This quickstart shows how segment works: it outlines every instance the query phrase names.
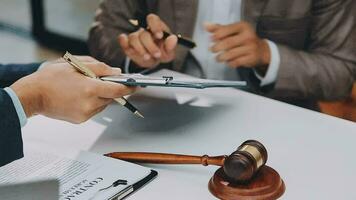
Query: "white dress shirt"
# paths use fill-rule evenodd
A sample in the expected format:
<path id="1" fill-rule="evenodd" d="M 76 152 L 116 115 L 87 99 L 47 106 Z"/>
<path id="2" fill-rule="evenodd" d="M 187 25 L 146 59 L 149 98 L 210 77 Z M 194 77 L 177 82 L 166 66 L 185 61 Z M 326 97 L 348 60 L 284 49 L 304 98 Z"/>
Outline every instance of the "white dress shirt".
<path id="1" fill-rule="evenodd" d="M 199 3 L 197 17 L 193 36 L 193 40 L 197 43 L 197 47 L 192 50 L 192 53 L 200 64 L 207 78 L 211 79 L 232 80 L 238 80 L 239 78 L 236 70 L 227 66 L 225 63 L 219 63 L 215 60 L 216 54 L 209 51 L 209 47 L 213 45 L 210 39 L 210 33 L 205 30 L 204 25 L 205 22 L 224 24 L 228 24 L 235 23 L 241 20 L 241 0 L 200 0 Z M 277 75 L 280 62 L 280 57 L 277 46 L 272 42 L 268 40 L 268 44 L 271 51 L 271 61 L 265 76 L 261 77 L 256 73 L 257 77 L 261 80 L 261 86 L 263 86 L 275 82 Z"/>
<path id="2" fill-rule="evenodd" d="M 18 97 L 14 91 L 9 87 L 4 88 L 4 89 L 10 97 L 14 105 L 17 115 L 18 116 L 21 127 L 24 127 L 27 122 L 27 117 L 20 101 Z"/>
<path id="3" fill-rule="evenodd" d="M 17 95 L 10 87 L 9 87 L 4 88 L 4 89 L 10 97 L 14 105 L 18 118 L 19 118 L 20 126 L 23 127 L 26 125 L 27 121 L 28 120 L 25 112 L 21 102 L 20 101 Z M 42 63 L 37 70 L 37 71 L 41 69 L 44 65 Z"/>

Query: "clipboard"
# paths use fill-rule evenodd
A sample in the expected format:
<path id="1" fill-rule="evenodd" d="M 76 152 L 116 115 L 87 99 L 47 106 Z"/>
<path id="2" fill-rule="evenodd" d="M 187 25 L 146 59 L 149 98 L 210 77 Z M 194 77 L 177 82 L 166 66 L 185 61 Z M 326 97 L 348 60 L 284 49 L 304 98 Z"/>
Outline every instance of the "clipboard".
<path id="1" fill-rule="evenodd" d="M 130 185 L 122 190 L 120 191 L 116 194 L 107 200 L 118 200 L 125 199 L 129 196 L 133 194 L 135 192 L 140 189 L 147 184 L 157 177 L 158 173 L 157 171 L 153 170 L 151 170 L 151 173 L 142 179 L 132 185 Z"/>
<path id="2" fill-rule="evenodd" d="M 209 79 L 187 78 L 175 78 L 172 76 L 167 76 L 157 77 L 139 74 L 122 74 L 115 76 L 106 76 L 100 77 L 101 80 L 114 82 L 123 84 L 129 86 L 139 86 L 144 87 L 148 86 L 169 87 L 175 87 L 192 88 L 201 89 L 219 87 L 230 87 L 242 89 L 246 89 L 248 84 L 244 81 L 236 81 L 214 80 Z"/>

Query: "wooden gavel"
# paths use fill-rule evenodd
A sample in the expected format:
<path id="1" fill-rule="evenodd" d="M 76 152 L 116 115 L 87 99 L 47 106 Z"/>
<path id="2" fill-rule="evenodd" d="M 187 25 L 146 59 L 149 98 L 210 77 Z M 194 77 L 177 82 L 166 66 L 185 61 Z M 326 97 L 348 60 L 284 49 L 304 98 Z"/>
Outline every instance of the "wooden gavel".
<path id="1" fill-rule="evenodd" d="M 265 165 L 268 156 L 266 148 L 259 142 L 254 140 L 248 140 L 241 144 L 235 152 L 228 156 L 226 155 L 210 157 L 207 155 L 201 156 L 183 155 L 175 154 L 155 153 L 133 152 L 116 152 L 105 154 L 106 156 L 123 160 L 136 163 L 164 164 L 201 164 L 205 166 L 211 165 L 222 166 L 225 175 L 230 181 L 238 183 L 241 182 L 245 182 L 251 179 L 261 167 Z"/>

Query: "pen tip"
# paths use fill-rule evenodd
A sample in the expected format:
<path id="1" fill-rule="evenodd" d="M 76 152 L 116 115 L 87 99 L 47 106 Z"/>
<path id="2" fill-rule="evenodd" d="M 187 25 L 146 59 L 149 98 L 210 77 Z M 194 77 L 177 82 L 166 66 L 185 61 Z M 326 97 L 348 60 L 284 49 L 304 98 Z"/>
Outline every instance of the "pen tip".
<path id="1" fill-rule="evenodd" d="M 144 117 L 140 112 L 136 111 L 134 114 L 139 117 L 141 118 L 145 118 Z"/>

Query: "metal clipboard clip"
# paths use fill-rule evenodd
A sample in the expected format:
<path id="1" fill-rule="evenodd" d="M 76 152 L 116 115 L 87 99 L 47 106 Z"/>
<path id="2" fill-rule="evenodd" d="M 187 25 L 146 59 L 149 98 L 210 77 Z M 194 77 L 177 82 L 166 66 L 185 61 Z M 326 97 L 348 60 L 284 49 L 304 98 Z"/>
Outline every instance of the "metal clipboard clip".
<path id="1" fill-rule="evenodd" d="M 173 77 L 171 76 L 162 76 L 163 80 L 164 78 L 166 83 L 164 84 L 168 84 L 166 85 L 170 84 L 171 81 L 173 81 Z"/>

